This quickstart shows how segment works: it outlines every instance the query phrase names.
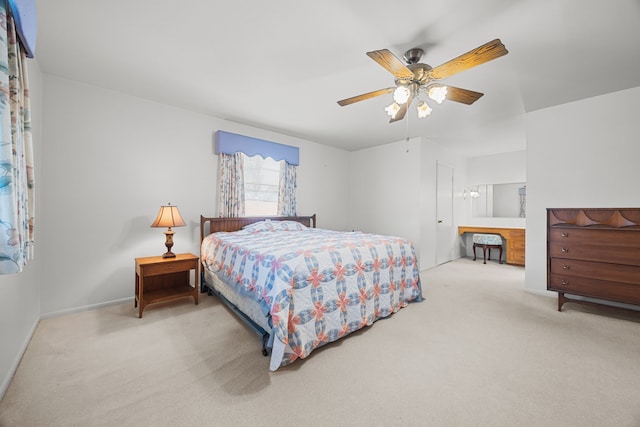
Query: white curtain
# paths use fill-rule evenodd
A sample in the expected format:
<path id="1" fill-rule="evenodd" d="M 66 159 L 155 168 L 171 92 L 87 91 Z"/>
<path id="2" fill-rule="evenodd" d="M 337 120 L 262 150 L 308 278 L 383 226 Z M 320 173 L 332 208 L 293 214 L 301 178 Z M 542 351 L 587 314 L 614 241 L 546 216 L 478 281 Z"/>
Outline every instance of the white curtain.
<path id="1" fill-rule="evenodd" d="M 234 154 L 219 154 L 219 170 L 218 208 L 218 213 L 219 217 L 238 217 L 244 215 L 244 169 L 242 157 L 242 153 L 236 153 Z"/>
<path id="2" fill-rule="evenodd" d="M 6 1 L 0 1 L 0 18 L 6 24 L 0 27 L 0 274 L 11 274 L 20 272 L 33 256 L 34 189 L 33 158 L 27 66 L 25 52 L 18 42 L 15 23 Z"/>
<path id="3" fill-rule="evenodd" d="M 296 199 L 297 177 L 297 167 L 288 163 L 285 161 L 281 161 L 279 187 L 278 210 L 278 216 L 296 216 Z"/>

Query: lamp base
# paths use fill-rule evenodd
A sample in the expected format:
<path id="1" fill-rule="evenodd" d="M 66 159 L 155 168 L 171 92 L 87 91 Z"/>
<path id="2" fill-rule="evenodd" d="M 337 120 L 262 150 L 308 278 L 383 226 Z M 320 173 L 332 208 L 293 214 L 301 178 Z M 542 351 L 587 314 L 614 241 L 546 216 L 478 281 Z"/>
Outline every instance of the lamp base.
<path id="1" fill-rule="evenodd" d="M 167 252 L 162 255 L 162 258 L 173 258 L 177 256 L 171 251 L 171 249 L 173 245 L 173 236 L 174 232 L 172 230 L 170 226 L 167 231 L 163 232 L 166 236 L 165 247 L 166 245 L 167 251 Z"/>

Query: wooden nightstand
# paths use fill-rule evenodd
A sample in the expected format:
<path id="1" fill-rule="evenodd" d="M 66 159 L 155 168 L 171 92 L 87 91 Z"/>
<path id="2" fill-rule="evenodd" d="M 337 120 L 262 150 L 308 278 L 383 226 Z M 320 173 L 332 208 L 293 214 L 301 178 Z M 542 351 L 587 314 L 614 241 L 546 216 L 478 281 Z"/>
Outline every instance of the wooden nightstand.
<path id="1" fill-rule="evenodd" d="M 139 307 L 139 318 L 141 318 L 144 308 L 150 304 L 170 301 L 181 298 L 192 296 L 197 306 L 199 291 L 198 282 L 199 278 L 198 271 L 199 258 L 191 253 L 178 254 L 173 258 L 162 258 L 162 256 L 135 258 L 135 302 L 134 307 Z M 195 286 L 190 285 L 190 270 L 195 270 Z"/>

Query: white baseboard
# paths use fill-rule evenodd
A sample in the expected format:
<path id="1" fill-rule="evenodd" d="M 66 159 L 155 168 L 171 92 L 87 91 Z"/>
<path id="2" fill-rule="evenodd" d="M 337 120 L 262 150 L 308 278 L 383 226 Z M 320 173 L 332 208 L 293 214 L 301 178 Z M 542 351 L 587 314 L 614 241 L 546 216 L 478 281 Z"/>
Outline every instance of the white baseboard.
<path id="1" fill-rule="evenodd" d="M 556 296 L 557 298 L 557 293 L 552 291 L 545 290 L 531 289 L 525 287 L 524 289 L 526 292 L 542 296 L 551 297 L 555 298 Z"/>
<path id="2" fill-rule="evenodd" d="M 109 301 L 100 303 L 77 307 L 72 308 L 54 312 L 40 314 L 40 319 L 45 319 L 80 312 L 96 309 L 113 305 L 128 303 L 133 303 L 135 297 L 129 297 L 121 299 Z"/>
<path id="3" fill-rule="evenodd" d="M 24 354 L 32 338 L 41 318 L 37 318 L 34 322 L 21 347 L 5 378 L 2 379 L 2 383 L 0 385 L 0 401 L 3 398 L 16 372 Z"/>

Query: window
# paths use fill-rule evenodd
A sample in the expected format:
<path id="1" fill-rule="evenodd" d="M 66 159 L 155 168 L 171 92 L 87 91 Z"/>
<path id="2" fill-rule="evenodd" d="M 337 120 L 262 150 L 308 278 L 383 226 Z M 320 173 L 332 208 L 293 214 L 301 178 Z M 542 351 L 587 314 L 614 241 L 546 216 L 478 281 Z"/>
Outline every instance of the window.
<path id="1" fill-rule="evenodd" d="M 297 166 L 299 162 L 299 148 L 221 131 L 216 131 L 215 153 L 219 155 L 217 204 L 219 217 L 256 216 L 296 216 Z"/>
<path id="2" fill-rule="evenodd" d="M 269 157 L 265 159 L 258 155 L 250 157 L 242 154 L 244 165 L 245 203 L 245 216 L 274 216 L 278 214 L 279 183 L 281 162 L 276 161 Z"/>

